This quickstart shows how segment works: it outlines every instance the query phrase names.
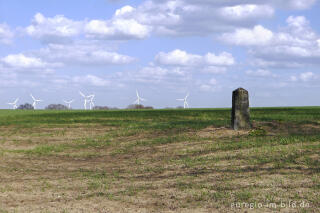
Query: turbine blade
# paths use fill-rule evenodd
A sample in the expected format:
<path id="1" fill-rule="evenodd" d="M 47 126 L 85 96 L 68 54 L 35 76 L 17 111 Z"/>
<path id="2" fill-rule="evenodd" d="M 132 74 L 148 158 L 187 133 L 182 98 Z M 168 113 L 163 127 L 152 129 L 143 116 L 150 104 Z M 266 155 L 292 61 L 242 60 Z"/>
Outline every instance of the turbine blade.
<path id="1" fill-rule="evenodd" d="M 85 98 L 86 96 L 80 91 L 79 90 L 79 94 L 83 97 Z"/>
<path id="2" fill-rule="evenodd" d="M 34 101 L 36 100 L 32 94 L 30 94 L 30 95 Z"/>

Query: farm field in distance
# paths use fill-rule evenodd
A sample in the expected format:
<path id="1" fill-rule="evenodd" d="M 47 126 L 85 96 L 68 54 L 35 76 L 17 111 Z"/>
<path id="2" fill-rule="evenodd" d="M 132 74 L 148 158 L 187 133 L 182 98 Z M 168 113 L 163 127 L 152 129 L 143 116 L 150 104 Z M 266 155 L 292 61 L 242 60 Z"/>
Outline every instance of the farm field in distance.
<path id="1" fill-rule="evenodd" d="M 254 128 L 249 131 L 234 131 L 230 129 L 231 109 L 151 110 L 83 111 L 26 111 L 0 110 L 0 213 L 9 212 L 236 212 L 320 212 L 320 107 L 293 107 L 289 108 L 251 108 L 251 118 Z M 262 203 L 263 207 L 256 206 L 251 209 L 243 204 Z M 296 208 L 288 205 L 296 201 Z M 300 208 L 302 202 L 306 205 Z"/>

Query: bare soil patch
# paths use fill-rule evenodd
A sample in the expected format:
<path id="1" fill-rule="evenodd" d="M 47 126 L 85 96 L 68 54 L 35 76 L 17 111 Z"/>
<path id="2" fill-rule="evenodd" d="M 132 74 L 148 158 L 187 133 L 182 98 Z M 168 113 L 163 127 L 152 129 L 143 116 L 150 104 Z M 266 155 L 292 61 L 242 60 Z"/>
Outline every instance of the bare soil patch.
<path id="1" fill-rule="evenodd" d="M 98 125 L 62 125 L 58 127 L 38 126 L 34 128 L 27 128 L 17 131 L 14 126 L 2 128 L 0 148 L 0 212 L 144 212 L 233 212 L 274 212 L 271 208 L 255 209 L 230 209 L 233 202 L 287 202 L 291 200 L 304 200 L 312 206 L 306 211 L 315 212 L 320 211 L 319 190 L 320 181 L 319 170 L 319 141 L 311 138 L 307 143 L 301 136 L 301 143 L 297 142 L 290 144 L 290 138 L 285 138 L 288 144 L 276 143 L 269 147 L 267 142 L 255 147 L 250 147 L 231 139 L 248 140 L 251 131 L 235 131 L 226 127 L 209 126 L 200 130 L 173 131 L 124 129 Z M 280 122 L 256 122 L 253 127 L 265 129 L 269 137 L 276 135 L 285 137 L 293 132 L 316 134 L 320 133 L 319 125 L 301 124 L 284 124 Z M 40 145 L 51 148 L 32 153 L 17 150 L 32 150 Z M 227 144 L 238 149 L 216 149 Z M 55 151 L 56 147 L 64 144 L 71 145 L 64 149 Z M 291 209 L 276 209 L 285 213 Z"/>
<path id="2" fill-rule="evenodd" d="M 244 130 L 240 130 L 236 131 L 230 128 L 222 127 L 217 127 L 211 126 L 197 132 L 197 134 L 199 137 L 212 138 L 232 138 L 232 137 L 248 135 L 249 133 L 249 131 Z"/>

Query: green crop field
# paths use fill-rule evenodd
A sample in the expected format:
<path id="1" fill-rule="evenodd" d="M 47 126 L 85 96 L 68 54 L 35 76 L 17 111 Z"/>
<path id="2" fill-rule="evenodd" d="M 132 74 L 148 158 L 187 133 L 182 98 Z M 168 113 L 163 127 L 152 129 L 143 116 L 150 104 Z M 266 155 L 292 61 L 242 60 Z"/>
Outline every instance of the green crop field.
<path id="1" fill-rule="evenodd" d="M 251 108 L 251 115 L 253 129 L 249 131 L 234 131 L 230 129 L 231 109 L 150 110 L 86 111 L 26 111 L 0 110 L 0 212 L 229 212 L 320 212 L 320 107 L 293 107 L 291 108 Z"/>

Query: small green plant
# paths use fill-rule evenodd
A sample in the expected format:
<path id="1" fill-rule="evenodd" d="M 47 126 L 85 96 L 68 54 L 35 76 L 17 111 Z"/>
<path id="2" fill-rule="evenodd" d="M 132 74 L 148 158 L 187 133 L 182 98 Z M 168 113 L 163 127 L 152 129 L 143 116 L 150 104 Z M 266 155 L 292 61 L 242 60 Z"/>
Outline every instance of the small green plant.
<path id="1" fill-rule="evenodd" d="M 250 200 L 253 196 L 253 194 L 248 190 L 244 190 L 242 191 L 236 192 L 235 197 L 238 199 L 236 200 L 242 201 L 246 201 Z"/>
<path id="2" fill-rule="evenodd" d="M 249 132 L 249 136 L 257 137 L 258 136 L 266 136 L 267 134 L 266 130 L 265 130 L 261 128 L 257 128 L 257 129 L 252 130 Z"/>

